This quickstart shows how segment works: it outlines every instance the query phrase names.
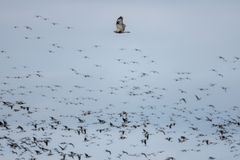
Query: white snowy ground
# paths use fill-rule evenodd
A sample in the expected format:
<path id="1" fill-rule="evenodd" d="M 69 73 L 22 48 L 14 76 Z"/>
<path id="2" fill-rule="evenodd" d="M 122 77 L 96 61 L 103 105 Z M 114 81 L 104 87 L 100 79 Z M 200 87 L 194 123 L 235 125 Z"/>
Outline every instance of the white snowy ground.
<path id="1" fill-rule="evenodd" d="M 0 156 L 0 160 L 27 159 L 91 159 L 96 160 L 103 159 L 143 160 L 148 159 L 154 160 L 167 159 L 185 160 L 189 159 L 202 160 L 214 159 L 219 160 L 240 160 L 240 44 L 240 2 L 219 0 L 205 1 L 191 1 L 125 0 L 119 1 L 101 0 L 43 0 L 39 1 L 25 0 L 0 0 Z M 123 16 L 127 27 L 128 34 L 114 34 L 115 22 L 118 16 Z"/>

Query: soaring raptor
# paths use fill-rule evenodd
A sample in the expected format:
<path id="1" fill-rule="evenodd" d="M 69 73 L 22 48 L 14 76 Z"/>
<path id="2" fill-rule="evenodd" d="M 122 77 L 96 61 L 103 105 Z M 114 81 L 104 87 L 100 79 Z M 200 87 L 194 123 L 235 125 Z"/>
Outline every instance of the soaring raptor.
<path id="1" fill-rule="evenodd" d="M 117 19 L 116 24 L 116 28 L 117 28 L 115 32 L 118 33 L 124 33 L 126 25 L 123 23 L 123 17 L 121 16 Z"/>

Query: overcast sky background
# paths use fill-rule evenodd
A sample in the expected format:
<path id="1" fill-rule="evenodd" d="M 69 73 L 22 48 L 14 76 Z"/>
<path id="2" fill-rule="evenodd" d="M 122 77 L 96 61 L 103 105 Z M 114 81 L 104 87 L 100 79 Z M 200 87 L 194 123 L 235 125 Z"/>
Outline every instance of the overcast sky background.
<path id="1" fill-rule="evenodd" d="M 184 0 L 180 1 L 170 0 L 130 0 L 113 1 L 107 0 L 100 1 L 94 0 L 43 0 L 39 1 L 25 0 L 20 1 L 12 0 L 6 1 L 0 0 L 0 50 L 5 51 L 0 54 L 0 78 L 1 100 L 12 101 L 22 100 L 31 106 L 36 107 L 38 111 L 31 116 L 31 120 L 21 115 L 17 115 L 6 118 L 10 111 L 1 107 L 0 119 L 7 119 L 13 126 L 20 122 L 24 125 L 33 120 L 48 119 L 50 115 L 77 115 L 79 111 L 75 106 L 63 103 L 69 101 L 74 101 L 76 97 L 89 97 L 98 99 L 97 103 L 86 99 L 80 109 L 96 111 L 103 109 L 103 113 L 118 113 L 125 110 L 131 112 L 141 112 L 140 106 L 152 106 L 156 107 L 155 113 L 165 112 L 165 117 L 160 123 L 168 123 L 168 119 L 175 111 L 171 108 L 178 107 L 179 99 L 185 97 L 187 104 L 181 103 L 182 107 L 186 107 L 190 111 L 206 107 L 210 104 L 214 105 L 221 116 L 234 117 L 240 114 L 239 109 L 233 112 L 232 107 L 240 105 L 240 62 L 234 58 L 240 56 L 240 1 L 234 0 L 206 0 L 196 1 Z M 178 149 L 178 144 L 172 145 L 165 142 L 163 149 L 169 150 L 164 154 L 155 158 L 164 158 L 172 154 L 179 159 L 189 159 L 198 155 L 205 155 L 205 160 L 211 154 L 219 159 L 238 159 L 222 144 L 203 149 L 201 153 L 191 153 L 184 155 Z M 134 86 L 139 86 L 142 92 L 152 90 L 158 95 L 163 95 L 160 101 L 147 96 L 132 97 L 128 95 Z M 122 15 L 126 24 L 126 30 L 131 32 L 124 34 L 115 34 L 115 20 Z M 123 149 L 129 144 L 135 143 L 135 139 L 138 135 L 132 133 L 126 144 L 117 141 L 110 147 L 115 151 Z M 206 133 L 212 133 L 211 127 L 204 122 L 197 122 L 192 118 L 192 123 L 196 124 Z M 138 147 L 139 152 L 146 151 L 155 151 L 159 144 L 153 141 L 148 148 Z M 190 72 L 190 79 L 177 82 L 173 79 L 187 75 L 178 75 L 177 72 Z M 24 76 L 28 74 L 34 75 L 40 71 L 42 77 L 33 76 L 29 79 L 23 78 L 17 79 L 13 76 Z M 54 93 L 44 86 L 52 86 L 56 84 L 62 86 Z M 75 75 L 71 68 L 83 74 L 90 75 L 90 79 Z M 89 151 L 94 155 L 105 157 L 100 148 L 99 152 Z M 153 110 L 144 110 L 145 116 L 151 116 Z M 176 137 L 181 134 L 181 122 L 177 129 Z M 94 150 L 96 146 L 84 147 L 85 151 Z M 187 95 L 180 94 L 179 89 L 187 90 Z M 3 153 L 11 157 L 11 152 L 4 149 Z M 207 92 L 200 92 L 199 88 L 209 88 Z M 239 128 L 237 128 L 235 137 L 239 140 Z M 195 95 L 199 96 L 203 99 L 197 103 Z M 75 85 L 83 86 L 81 90 L 74 89 Z M 115 106 L 109 110 L 104 109 L 110 104 Z M 197 116 L 204 116 L 208 111 L 207 109 Z M 211 83 L 217 84 L 213 89 L 208 87 Z M 95 122 L 96 118 L 90 117 L 88 122 Z M 157 123 L 156 119 L 152 118 L 150 123 Z M 36 18 L 37 14 L 48 19 Z M 25 26 L 30 26 L 33 30 L 27 30 Z M 141 77 L 142 73 L 147 73 L 147 77 Z M 225 57 L 226 62 L 219 58 L 219 56 Z M 67 119 L 66 123 L 75 124 Z M 221 87 L 227 87 L 226 93 Z M 186 146 L 195 146 L 189 142 Z M 0 136 L 7 133 L 3 130 Z M 60 48 L 54 47 L 55 42 Z M 117 93 L 111 95 L 111 90 Z M 115 91 L 111 87 L 119 88 Z M 139 62 L 133 65 L 132 61 Z M 127 80 L 126 84 L 120 81 Z M 216 69 L 217 73 L 210 70 Z M 32 132 L 27 133 L 32 137 Z M 158 74 L 151 72 L 156 70 Z M 102 94 L 97 90 L 103 90 Z M 117 136 L 113 130 L 113 136 Z M 10 136 L 15 134 L 8 132 Z M 102 66 L 97 69 L 96 65 Z M 222 73 L 223 77 L 217 76 Z M 76 140 L 73 135 L 72 141 Z M 57 145 L 58 140 L 54 139 Z M 54 53 L 49 53 L 50 49 Z M 128 62 L 124 66 L 123 62 Z M 135 73 L 130 72 L 135 69 Z M 25 85 L 25 89 L 20 88 Z M 90 128 L 95 126 L 90 124 Z"/>

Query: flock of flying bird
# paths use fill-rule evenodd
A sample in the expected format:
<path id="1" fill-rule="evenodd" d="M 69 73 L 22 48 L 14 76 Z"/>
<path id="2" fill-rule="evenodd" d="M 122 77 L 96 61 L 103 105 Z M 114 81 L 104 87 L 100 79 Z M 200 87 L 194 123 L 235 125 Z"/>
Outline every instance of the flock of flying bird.
<path id="1" fill-rule="evenodd" d="M 64 72 L 73 79 L 80 80 L 80 84 L 68 80 L 68 85 L 53 83 L 42 68 L 35 70 L 26 64 L 19 66 L 14 66 L 10 62 L 8 68 L 9 72 L 1 71 L 0 88 L 0 159 L 14 159 L 18 160 L 31 159 L 59 159 L 63 160 L 99 159 L 113 160 L 120 159 L 147 159 L 152 160 L 156 159 L 171 160 L 184 159 L 183 156 L 194 155 L 200 156 L 207 160 L 222 159 L 217 152 L 224 148 L 228 159 L 240 159 L 240 109 L 239 105 L 227 106 L 226 110 L 219 109 L 214 98 L 208 105 L 206 99 L 211 99 L 216 90 L 222 95 L 228 94 L 229 89 L 226 85 L 221 85 L 216 81 L 209 82 L 206 87 L 198 86 L 191 91 L 187 86 L 194 78 L 195 73 L 183 71 L 174 73 L 172 81 L 177 87 L 174 94 L 175 98 L 171 99 L 172 95 L 167 87 L 160 87 L 161 83 L 156 84 L 151 82 L 151 79 L 162 79 L 160 70 L 156 69 L 140 71 L 144 67 L 154 65 L 159 62 L 148 56 L 139 48 L 126 49 L 120 47 L 118 58 L 112 59 L 112 63 L 128 68 L 120 79 L 116 77 L 113 84 L 108 85 L 109 78 L 103 75 L 106 61 L 91 64 L 91 54 L 81 49 L 73 49 L 79 54 L 82 61 L 86 61 L 93 66 L 92 72 L 87 70 L 83 72 L 83 66 L 79 63 L 79 68 L 69 67 Z M 234 57 L 230 59 L 220 56 L 216 58 L 224 65 L 228 66 L 235 65 L 230 70 L 239 74 L 240 57 Z M 7 61 L 15 56 L 9 50 L 0 45 L 0 61 Z M 65 48 L 57 43 L 53 42 L 50 49 L 46 49 L 46 55 L 57 54 L 58 50 Z M 52 21 L 48 18 L 38 15 L 34 19 L 48 23 L 51 27 L 62 26 L 61 23 Z M 226 79 L 227 77 L 216 68 L 208 70 L 217 79 Z M 28 25 L 16 26 L 12 28 L 19 31 L 22 27 L 29 32 L 34 32 L 34 28 Z M 100 45 L 93 45 L 93 55 L 99 51 Z M 71 30 L 75 27 L 64 25 L 65 29 Z M 28 36 L 22 37 L 27 41 L 33 38 Z M 41 40 L 43 36 L 36 36 L 36 40 Z M 41 101 L 47 102 L 41 106 Z M 96 88 L 92 87 L 99 83 Z"/>

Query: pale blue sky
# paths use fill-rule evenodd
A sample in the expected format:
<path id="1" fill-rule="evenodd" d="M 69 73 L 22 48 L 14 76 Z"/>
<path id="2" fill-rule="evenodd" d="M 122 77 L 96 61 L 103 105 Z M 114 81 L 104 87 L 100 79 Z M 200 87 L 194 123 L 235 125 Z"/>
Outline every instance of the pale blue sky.
<path id="1" fill-rule="evenodd" d="M 164 1 L 150 0 L 113 1 L 107 0 L 100 1 L 94 0 L 85 1 L 81 0 L 47 0 L 37 1 L 25 0 L 21 1 L 13 0 L 6 1 L 0 0 L 0 51 L 4 51 L 0 55 L 0 101 L 9 101 L 14 102 L 20 100 L 24 101 L 34 113 L 28 117 L 22 112 L 14 112 L 0 103 L 0 120 L 6 119 L 12 129 L 8 131 L 1 128 L 0 136 L 7 135 L 17 141 L 26 136 L 33 136 L 44 137 L 44 133 L 32 131 L 31 123 L 45 120 L 41 125 L 47 128 L 45 134 L 52 138 L 50 149 L 54 149 L 64 140 L 75 144 L 74 152 L 86 152 L 92 155 L 92 159 L 100 158 L 107 159 L 106 148 L 111 149 L 113 154 L 109 157 L 115 160 L 122 150 L 127 150 L 131 153 L 141 154 L 143 152 L 156 154 L 150 159 L 164 159 L 172 154 L 177 160 L 196 159 L 206 159 L 210 156 L 216 157 L 217 160 L 238 160 L 237 151 L 231 152 L 230 147 L 234 146 L 239 149 L 238 141 L 240 132 L 239 127 L 231 126 L 227 128 L 232 137 L 233 144 L 228 146 L 218 139 L 218 132 L 206 120 L 206 116 L 211 116 L 214 123 L 222 123 L 237 117 L 240 113 L 239 104 L 240 84 L 240 61 L 236 58 L 240 58 L 240 1 L 210 0 L 212 1 L 168 0 Z M 140 141 L 142 137 L 142 128 L 134 130 L 128 128 L 129 132 L 127 141 L 119 141 L 119 130 L 114 128 L 109 131 L 110 137 L 95 132 L 97 128 L 110 127 L 96 124 L 98 118 L 104 119 L 108 122 L 116 120 L 116 124 L 121 124 L 117 114 L 123 111 L 128 111 L 132 123 L 142 124 L 144 120 L 151 122 L 147 129 L 152 133 L 148 147 L 143 146 Z M 76 128 L 79 124 L 72 116 L 82 116 L 82 112 L 88 110 L 94 111 L 92 115 L 86 118 L 84 125 L 96 138 L 89 142 L 88 146 L 74 133 L 67 133 L 61 129 L 53 131 L 47 127 L 50 122 L 49 117 L 54 116 L 62 123 Z M 188 128 L 192 125 L 196 127 L 209 139 L 218 144 L 214 145 L 195 147 L 202 139 L 196 138 L 197 133 Z M 122 34 L 115 34 L 115 20 L 122 15 L 130 33 Z M 0 153 L 0 158 L 8 159 L 16 158 L 9 147 L 0 146 L 4 148 Z M 182 145 L 176 140 L 183 135 L 189 136 L 190 140 Z M 168 130 L 166 125 L 170 123 L 172 118 L 177 124 L 173 130 Z M 25 133 L 18 133 L 16 127 L 20 124 L 29 131 Z M 168 135 L 157 134 L 158 128 L 164 128 Z M 173 143 L 165 141 L 166 136 L 173 136 Z M 146 159 L 142 156 L 136 157 L 124 156 L 128 159 Z M 182 153 L 182 149 L 194 149 L 192 152 Z M 114 143 L 109 146 L 105 143 L 111 138 Z M 70 135 L 73 137 L 63 138 L 62 134 Z M 56 153 L 51 159 L 60 159 Z M 179 89 L 186 90 L 187 94 L 182 94 Z M 38 157 L 45 159 L 46 153 Z M 216 108 L 212 109 L 208 106 L 213 104 Z M 202 120 L 198 121 L 194 118 L 199 116 Z M 138 96 L 128 96 L 133 92 Z M 200 97 L 200 101 L 196 101 L 196 95 Z M 23 157 L 28 158 L 30 154 L 24 154 Z M 187 103 L 182 102 L 181 98 L 185 98 Z M 200 92 L 200 88 L 208 90 Z M 150 91 L 154 91 L 150 95 L 146 94 Z M 165 151 L 161 154 L 157 153 L 161 150 Z M 89 143 L 95 141 L 98 145 Z M 195 152 L 198 148 L 202 152 Z M 73 105 L 79 102 L 84 104 Z M 183 80 L 175 81 L 181 77 Z M 32 27 L 31 31 L 26 26 Z M 83 77 L 90 74 L 89 78 Z M 212 83 L 215 87 L 209 87 Z M 7 144 L 4 140 L 1 144 Z M 25 77 L 31 75 L 29 79 Z M 41 76 L 37 76 L 38 72 Z"/>

